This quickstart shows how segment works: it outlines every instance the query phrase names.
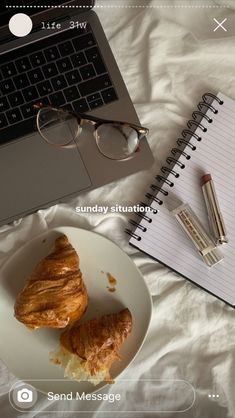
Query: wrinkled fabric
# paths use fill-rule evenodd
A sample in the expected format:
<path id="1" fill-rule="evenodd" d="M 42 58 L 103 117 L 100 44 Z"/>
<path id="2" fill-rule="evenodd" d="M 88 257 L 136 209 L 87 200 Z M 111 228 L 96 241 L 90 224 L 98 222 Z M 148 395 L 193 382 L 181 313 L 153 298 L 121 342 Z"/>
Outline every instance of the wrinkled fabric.
<path id="1" fill-rule="evenodd" d="M 124 231 L 131 216 L 124 214 L 75 214 L 75 207 L 92 205 L 130 205 L 139 203 L 156 175 L 190 116 L 204 91 L 221 91 L 235 99 L 234 67 L 235 63 L 235 36 L 207 37 L 199 41 L 191 30 L 191 22 L 193 28 L 216 16 L 224 16 L 224 9 L 163 9 L 126 8 L 114 9 L 96 8 L 142 124 L 150 128 L 149 142 L 155 158 L 153 166 L 149 169 L 80 196 L 70 201 L 36 213 L 0 229 L 0 266 L 19 248 L 38 234 L 58 226 L 75 226 L 96 232 L 115 242 L 128 254 L 141 271 L 152 295 L 153 305 L 153 315 L 148 335 L 140 353 L 121 377 L 136 379 L 133 383 L 125 382 L 125 396 L 120 403 L 115 417 L 133 416 L 123 411 L 131 409 L 133 393 L 137 394 L 139 406 L 150 402 L 152 408 L 156 402 L 155 411 L 159 410 L 159 402 L 165 409 L 164 393 L 157 392 L 156 398 L 154 380 L 143 383 L 142 379 L 183 379 L 194 388 L 196 397 L 192 408 L 184 412 L 140 414 L 141 417 L 231 418 L 235 416 L 235 400 L 234 396 L 235 378 L 234 312 L 232 308 L 188 282 L 157 262 L 128 245 L 128 238 Z M 78 402 L 56 402 L 52 405 L 45 399 L 40 406 L 43 413 L 18 414 L 22 417 L 78 417 L 77 413 L 67 414 L 70 409 L 82 409 Z M 4 364 L 0 364 L 0 401 L 1 415 L 5 418 L 17 417 L 17 413 L 9 405 L 7 392 L 16 379 Z M 107 405 L 102 405 L 97 413 L 83 414 L 87 417 L 104 417 Z M 211 392 L 221 395 L 215 400 L 207 398 Z M 155 2 L 141 1 L 146 5 L 153 6 Z M 87 411 L 96 405 L 87 403 Z M 179 398 L 176 407 L 182 410 Z M 115 393 L 115 384 L 109 390 Z M 49 414 L 53 410 L 58 412 Z"/>

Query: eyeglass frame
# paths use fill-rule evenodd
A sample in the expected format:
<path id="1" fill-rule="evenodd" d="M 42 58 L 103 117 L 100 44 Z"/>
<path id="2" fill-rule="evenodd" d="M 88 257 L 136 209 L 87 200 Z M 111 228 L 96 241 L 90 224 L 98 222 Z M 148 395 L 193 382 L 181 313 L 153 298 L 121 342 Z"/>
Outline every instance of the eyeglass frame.
<path id="1" fill-rule="evenodd" d="M 40 111 L 44 109 L 50 109 L 52 110 L 66 113 L 66 112 L 72 115 L 76 118 L 78 122 L 78 126 L 82 126 L 84 120 L 91 124 L 94 128 L 93 136 L 95 137 L 97 147 L 100 153 L 105 156 L 105 157 L 115 161 L 121 161 L 126 160 L 133 156 L 134 153 L 138 150 L 139 146 L 141 140 L 149 134 L 149 129 L 138 125 L 126 122 L 103 119 L 98 117 L 88 115 L 84 113 L 75 112 L 65 108 L 61 108 L 48 105 L 44 105 L 43 103 L 33 104 L 34 108 L 39 110 L 36 117 L 36 121 L 37 129 L 41 137 L 50 145 L 57 146 L 61 148 L 65 147 L 72 143 L 73 141 L 76 142 L 76 138 L 80 135 L 75 136 L 72 140 L 67 143 L 63 145 L 53 144 L 47 140 L 45 136 L 41 133 L 41 129 L 39 127 L 39 119 Z M 135 130 L 137 134 L 138 138 L 138 142 L 135 149 L 131 153 L 131 154 L 126 157 L 119 159 L 112 158 L 106 155 L 100 150 L 95 133 L 99 127 L 104 124 L 117 124 L 124 125 Z"/>

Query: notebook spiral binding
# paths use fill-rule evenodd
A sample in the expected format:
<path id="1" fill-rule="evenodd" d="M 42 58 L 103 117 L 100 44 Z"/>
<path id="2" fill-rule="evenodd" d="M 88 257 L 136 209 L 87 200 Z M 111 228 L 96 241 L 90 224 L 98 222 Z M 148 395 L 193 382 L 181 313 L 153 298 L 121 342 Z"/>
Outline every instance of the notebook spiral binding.
<path id="1" fill-rule="evenodd" d="M 172 156 L 168 156 L 166 160 L 167 165 L 161 166 L 161 174 L 156 175 L 155 179 L 158 181 L 158 184 L 150 184 L 150 192 L 146 193 L 145 197 L 152 202 L 154 202 L 162 206 L 163 200 L 157 196 L 160 192 L 163 196 L 167 196 L 170 193 L 161 186 L 167 185 L 171 188 L 174 187 L 174 182 L 168 179 L 168 177 L 171 173 L 176 179 L 181 176 L 175 169 L 176 165 L 181 169 L 185 169 L 185 164 L 179 161 L 178 160 L 179 156 L 183 155 L 187 161 L 192 157 L 185 149 L 187 147 L 194 151 L 197 149 L 190 141 L 193 136 L 199 143 L 202 139 L 202 136 L 197 135 L 193 129 L 195 126 L 195 130 L 199 127 L 202 132 L 207 132 L 207 128 L 203 124 L 202 120 L 206 119 L 208 123 L 213 123 L 213 117 L 209 116 L 202 111 L 209 110 L 215 115 L 218 113 L 218 109 L 211 105 L 212 100 L 216 100 L 219 105 L 223 105 L 223 101 L 213 94 L 211 93 L 205 93 L 202 97 L 202 101 L 197 106 L 197 110 L 192 113 L 192 119 L 188 120 L 187 127 L 189 129 L 184 129 L 181 134 L 183 138 L 178 138 L 176 142 L 177 146 L 171 149 Z M 133 220 L 129 220 L 131 225 L 135 226 L 135 231 L 128 229 L 125 230 L 126 233 L 138 241 L 142 238 L 135 232 L 138 228 L 144 232 L 147 232 L 147 227 L 144 227 Z M 138 216 L 150 223 L 153 221 L 147 214 L 137 213 Z M 141 202 L 141 205 L 151 207 L 151 204 Z M 155 214 L 159 212 L 156 210 L 151 213 Z M 157 192 L 156 195 L 152 192 Z M 199 116 L 200 121 L 197 120 Z"/>

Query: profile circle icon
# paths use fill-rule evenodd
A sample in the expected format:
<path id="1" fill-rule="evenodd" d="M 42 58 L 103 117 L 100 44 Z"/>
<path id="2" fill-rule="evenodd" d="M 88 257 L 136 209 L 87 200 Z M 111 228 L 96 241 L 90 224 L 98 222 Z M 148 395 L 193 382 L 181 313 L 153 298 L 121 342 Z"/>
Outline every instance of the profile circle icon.
<path id="1" fill-rule="evenodd" d="M 22 13 L 18 13 L 14 15 L 10 18 L 9 25 L 9 29 L 11 33 L 17 37 L 23 37 L 27 35 L 31 32 L 33 25 L 33 23 L 31 19 L 27 14 Z"/>

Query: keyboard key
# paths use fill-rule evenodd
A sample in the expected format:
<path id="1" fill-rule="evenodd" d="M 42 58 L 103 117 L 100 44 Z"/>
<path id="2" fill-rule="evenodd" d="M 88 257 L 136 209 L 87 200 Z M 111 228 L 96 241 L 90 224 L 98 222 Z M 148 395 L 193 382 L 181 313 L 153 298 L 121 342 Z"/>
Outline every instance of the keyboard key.
<path id="1" fill-rule="evenodd" d="M 92 65 L 93 64 L 89 64 L 83 67 L 80 67 L 80 73 L 83 79 L 84 80 L 85 80 L 95 77 L 96 74 L 94 69 Z"/>
<path id="2" fill-rule="evenodd" d="M 89 103 L 89 106 L 91 110 L 99 107 L 103 105 L 104 104 L 102 99 L 96 99 L 98 100 Z"/>
<path id="3" fill-rule="evenodd" d="M 68 57 L 57 61 L 56 63 L 59 71 L 59 73 L 61 73 L 71 70 L 73 68 L 71 62 L 69 58 Z"/>
<path id="4" fill-rule="evenodd" d="M 72 87 L 70 87 L 64 90 L 64 94 L 66 98 L 67 102 L 71 102 L 74 101 L 80 97 L 80 95 L 77 88 L 74 86 Z"/>
<path id="5" fill-rule="evenodd" d="M 40 100 L 35 100 L 20 107 L 20 109 L 22 113 L 24 118 L 26 119 L 33 116 L 36 116 L 39 110 L 39 109 L 34 107 L 34 105 L 39 104 L 46 106 L 48 106 L 50 103 L 48 97 L 42 97 L 44 98 L 40 98 Z"/>
<path id="6" fill-rule="evenodd" d="M 16 76 L 13 78 L 15 85 L 17 89 L 22 89 L 30 85 L 29 80 L 27 74 L 21 74 L 17 76 Z"/>
<path id="7" fill-rule="evenodd" d="M 6 80 L 2 81 L 0 83 L 0 91 L 2 95 L 8 94 L 14 91 L 15 91 L 15 87 L 11 79 Z"/>
<path id="8" fill-rule="evenodd" d="M 13 76 L 17 74 L 17 71 L 15 66 L 12 62 L 2 66 L 1 69 L 2 73 L 4 78 L 8 78 Z"/>
<path id="9" fill-rule="evenodd" d="M 19 73 L 27 71 L 31 69 L 31 65 L 29 59 L 26 57 L 22 58 L 18 59 L 20 60 L 16 60 L 15 64 Z"/>
<path id="10" fill-rule="evenodd" d="M 95 45 L 96 43 L 94 38 L 92 34 L 90 33 L 82 36 L 80 36 L 72 40 L 74 47 L 76 51 L 80 51 L 86 48 L 88 48 Z"/>
<path id="11" fill-rule="evenodd" d="M 107 104 L 118 99 L 118 98 L 114 89 L 115 88 L 108 88 L 110 89 L 103 90 L 101 93 L 103 99 L 106 104 Z"/>
<path id="12" fill-rule="evenodd" d="M 44 58 L 43 52 L 39 51 L 41 52 L 37 52 L 29 56 L 29 59 L 31 63 L 32 67 L 34 67 L 34 68 L 42 65 L 46 63 L 45 56 Z"/>
<path id="13" fill-rule="evenodd" d="M 8 96 L 9 101 L 11 105 L 11 107 L 15 107 L 20 105 L 24 103 L 24 99 L 21 92 L 17 91 L 13 93 Z"/>
<path id="14" fill-rule="evenodd" d="M 84 96 L 89 95 L 95 92 L 97 92 L 106 88 L 110 87 L 112 84 L 108 74 L 104 74 L 106 75 L 103 75 L 82 83 L 78 86 L 81 96 Z"/>
<path id="15" fill-rule="evenodd" d="M 73 45 L 72 45 L 71 41 L 68 41 L 58 45 L 58 48 L 62 57 L 64 57 L 73 53 L 74 51 Z"/>
<path id="16" fill-rule="evenodd" d="M 44 77 L 42 72 L 40 68 L 38 68 L 28 72 L 28 76 L 31 83 L 34 84 L 40 82 L 44 80 Z"/>
<path id="17" fill-rule="evenodd" d="M 40 99 L 40 103 L 41 103 L 45 106 L 49 105 L 50 103 L 48 97 L 42 97 L 44 98 Z"/>
<path id="18" fill-rule="evenodd" d="M 47 95 L 53 93 L 53 89 L 51 84 L 49 80 L 45 81 L 44 81 L 38 84 L 37 87 L 39 94 L 39 96 L 42 96 Z"/>
<path id="19" fill-rule="evenodd" d="M 94 66 L 97 74 L 101 74 L 107 72 L 106 68 L 104 64 L 99 51 L 97 47 L 96 47 L 88 49 L 85 53 L 88 61 L 89 62 L 93 63 Z"/>
<path id="20" fill-rule="evenodd" d="M 72 104 L 75 111 L 75 112 L 84 113 L 90 110 L 88 105 L 86 99 L 79 99 L 81 100 L 74 101 Z"/>
<path id="21" fill-rule="evenodd" d="M 56 77 L 51 80 L 51 82 L 55 91 L 63 89 L 66 87 L 67 87 L 67 83 L 65 77 L 63 75 L 59 75 L 61 76 Z"/>
<path id="22" fill-rule="evenodd" d="M 27 88 L 22 91 L 24 97 L 26 102 L 31 102 L 29 101 L 35 100 L 39 97 L 38 95 L 37 88 L 36 90 L 35 86 L 31 86 Z"/>
<path id="23" fill-rule="evenodd" d="M 62 105 L 66 103 L 64 96 L 62 92 L 58 92 L 56 93 L 55 93 L 49 96 L 49 100 L 52 105 L 56 107 L 62 106 Z"/>
<path id="24" fill-rule="evenodd" d="M 87 97 L 87 99 L 88 103 L 96 100 L 101 99 L 101 97 L 100 93 L 95 93 Z"/>
<path id="25" fill-rule="evenodd" d="M 71 104 L 66 104 L 66 105 L 62 107 L 62 108 L 67 110 L 73 112 L 74 110 Z"/>
<path id="26" fill-rule="evenodd" d="M 71 58 L 74 68 L 79 67 L 86 64 L 87 62 L 85 55 L 83 52 L 79 52 L 71 56 Z"/>
<path id="27" fill-rule="evenodd" d="M 56 65 L 53 63 L 49 64 L 48 64 L 42 67 L 43 72 L 46 79 L 49 78 L 53 77 L 58 74 L 58 71 Z"/>
<path id="28" fill-rule="evenodd" d="M 44 54 L 46 58 L 47 62 L 50 62 L 60 58 L 60 55 L 58 50 L 56 46 L 54 46 L 49 48 L 45 50 L 44 49 Z"/>
<path id="29" fill-rule="evenodd" d="M 33 116 L 36 116 L 38 112 L 38 109 L 36 109 L 32 106 L 35 104 L 35 100 L 34 102 L 28 103 L 20 107 L 20 109 L 22 113 L 24 118 L 26 119 Z"/>
<path id="30" fill-rule="evenodd" d="M 9 103 L 6 97 L 0 97 L 0 112 L 3 112 L 9 109 L 10 108 Z"/>
<path id="31" fill-rule="evenodd" d="M 0 129 L 1 129 L 7 126 L 8 124 L 7 120 L 4 114 L 2 114 L 4 113 L 0 114 Z"/>
<path id="32" fill-rule="evenodd" d="M 81 77 L 78 70 L 73 70 L 65 74 L 65 76 L 69 85 L 77 84 L 78 83 L 82 81 Z"/>
<path id="33" fill-rule="evenodd" d="M 16 109 L 10 110 L 6 112 L 6 114 L 9 124 L 13 124 L 18 122 L 22 120 L 22 116 L 20 111 L 17 107 Z"/>

